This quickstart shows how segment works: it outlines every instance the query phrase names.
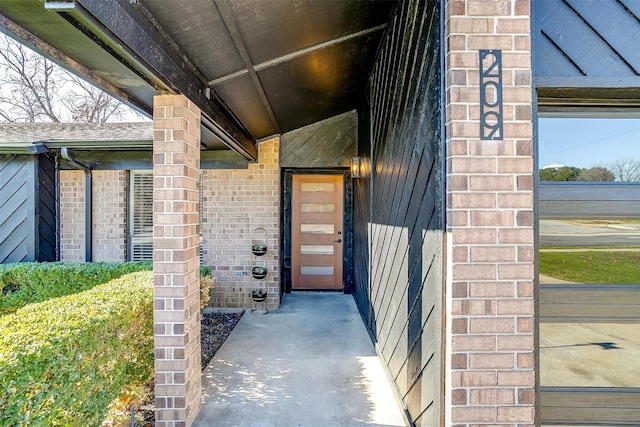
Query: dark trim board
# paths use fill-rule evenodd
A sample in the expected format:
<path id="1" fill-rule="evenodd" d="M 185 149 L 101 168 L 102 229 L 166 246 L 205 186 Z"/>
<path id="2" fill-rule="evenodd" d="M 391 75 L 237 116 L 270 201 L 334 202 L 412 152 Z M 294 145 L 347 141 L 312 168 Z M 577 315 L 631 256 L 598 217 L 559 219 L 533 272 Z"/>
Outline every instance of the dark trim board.
<path id="1" fill-rule="evenodd" d="M 577 76 L 535 76 L 534 81 L 535 87 L 569 91 L 575 91 L 579 93 L 605 93 L 606 90 L 618 91 L 622 96 L 628 91 L 631 91 L 625 95 L 629 98 L 638 98 L 640 94 L 638 90 L 640 86 L 640 76 L 624 77 L 611 76 L 607 77 Z"/>
<path id="2" fill-rule="evenodd" d="M 87 165 L 91 170 L 149 170 L 153 168 L 151 150 L 137 150 L 109 151 L 105 150 L 101 151 L 94 150 L 90 151 L 74 151 L 74 158 L 82 163 Z M 248 169 L 249 162 L 231 150 L 208 150 L 200 152 L 200 169 L 204 170 L 211 169 Z M 66 160 L 59 163 L 62 170 L 73 169 Z"/>

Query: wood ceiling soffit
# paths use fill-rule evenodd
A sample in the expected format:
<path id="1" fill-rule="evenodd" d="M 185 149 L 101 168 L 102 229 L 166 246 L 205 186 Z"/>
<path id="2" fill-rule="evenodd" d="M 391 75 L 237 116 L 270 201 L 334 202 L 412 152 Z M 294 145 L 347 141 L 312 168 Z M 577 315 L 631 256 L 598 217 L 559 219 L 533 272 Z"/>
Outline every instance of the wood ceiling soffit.
<path id="1" fill-rule="evenodd" d="M 268 100 L 267 96 L 254 68 L 248 52 L 226 0 L 214 0 L 216 5 L 238 52 L 244 64 L 253 84 L 272 123 L 277 133 L 281 133 L 281 128 Z"/>
<path id="2" fill-rule="evenodd" d="M 76 0 L 74 13 L 80 20 L 89 20 L 89 25 L 104 33 L 101 37 L 115 38 L 121 47 L 147 70 L 164 81 L 178 93 L 182 93 L 194 102 L 202 110 L 203 118 L 208 116 L 209 120 L 203 120 L 203 124 L 208 127 L 232 148 L 251 160 L 255 160 L 257 153 L 255 139 L 214 90 L 211 98 L 206 96 L 200 76 L 192 71 L 179 53 L 175 51 L 166 38 L 159 37 L 149 19 L 140 13 L 129 1 L 121 0 L 106 2 L 98 0 Z M 106 28 L 109 32 L 104 32 L 101 28 Z"/>
<path id="3" fill-rule="evenodd" d="M 343 43 L 347 42 L 353 39 L 362 37 L 378 31 L 386 30 L 387 24 L 382 24 L 377 26 L 341 37 L 324 42 L 289 54 L 284 56 L 260 63 L 252 67 L 255 72 L 257 72 L 294 60 L 308 54 Z M 207 82 L 209 86 L 215 86 L 248 73 L 247 68 Z"/>

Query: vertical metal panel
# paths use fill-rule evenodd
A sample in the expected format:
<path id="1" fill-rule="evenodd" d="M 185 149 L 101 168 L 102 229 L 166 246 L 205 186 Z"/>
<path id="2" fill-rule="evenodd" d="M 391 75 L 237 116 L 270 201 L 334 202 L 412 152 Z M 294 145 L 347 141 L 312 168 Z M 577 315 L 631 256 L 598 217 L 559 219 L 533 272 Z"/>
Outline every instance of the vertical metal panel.
<path id="1" fill-rule="evenodd" d="M 58 231 L 56 214 L 57 210 L 56 185 L 57 161 L 56 155 L 52 153 L 46 153 L 35 156 L 36 168 L 35 196 L 36 200 L 34 201 L 36 209 L 35 216 L 36 226 L 37 232 L 35 244 L 35 259 L 40 262 L 50 262 L 58 260 Z"/>
<path id="2" fill-rule="evenodd" d="M 370 141 L 365 134 L 360 136 L 359 154 L 370 148 L 372 166 L 371 177 L 355 186 L 356 241 L 367 242 L 356 245 L 356 301 L 409 413 L 409 417 L 418 425 L 433 425 L 441 419 L 442 273 L 443 219 L 442 144 L 441 137 L 442 99 L 440 1 L 415 1 L 402 2 L 392 18 L 372 73 L 368 90 Z M 360 201 L 371 200 L 370 206 Z"/>

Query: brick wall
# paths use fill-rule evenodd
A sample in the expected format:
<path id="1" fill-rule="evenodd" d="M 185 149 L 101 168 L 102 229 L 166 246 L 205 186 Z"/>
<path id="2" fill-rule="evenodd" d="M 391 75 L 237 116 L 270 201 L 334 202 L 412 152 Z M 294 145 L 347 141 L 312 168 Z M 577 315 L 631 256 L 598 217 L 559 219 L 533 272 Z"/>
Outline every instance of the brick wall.
<path id="1" fill-rule="evenodd" d="M 257 163 L 250 163 L 248 169 L 224 170 L 203 170 L 203 222 L 202 226 L 203 238 L 204 264 L 210 266 L 216 279 L 209 306 L 222 307 L 249 307 L 251 303 L 250 294 L 251 233 L 257 226 L 267 230 L 269 237 L 267 255 L 256 258 L 261 266 L 266 263 L 269 272 L 266 280 L 268 293 L 268 309 L 276 309 L 279 305 L 279 277 L 278 270 L 279 224 L 279 138 L 261 142 L 259 146 L 259 158 Z"/>
<path id="2" fill-rule="evenodd" d="M 535 415 L 534 312 L 533 152 L 531 112 L 532 108 L 529 0 L 447 0 L 445 20 L 446 58 L 447 229 L 449 235 L 449 264 L 448 288 L 450 315 L 447 363 L 450 373 L 448 424 L 455 426 L 533 426 Z M 479 49 L 502 49 L 503 67 L 504 139 L 497 141 L 481 141 L 479 135 Z"/>
<path id="3" fill-rule="evenodd" d="M 126 171 L 97 171 L 92 171 L 92 184 L 93 198 L 92 221 L 93 261 L 126 261 Z M 85 172 L 78 170 L 62 170 L 59 175 L 60 207 L 60 260 L 70 262 L 85 262 Z"/>
<path id="4" fill-rule="evenodd" d="M 60 260 L 70 262 L 85 262 L 85 216 L 84 212 L 85 202 L 85 172 L 78 170 L 64 170 L 59 172 L 59 198 L 60 220 Z"/>
<path id="5" fill-rule="evenodd" d="M 93 233 L 92 237 L 93 243 L 93 261 L 126 261 L 126 218 L 127 214 L 126 171 L 92 171 L 93 193 Z"/>

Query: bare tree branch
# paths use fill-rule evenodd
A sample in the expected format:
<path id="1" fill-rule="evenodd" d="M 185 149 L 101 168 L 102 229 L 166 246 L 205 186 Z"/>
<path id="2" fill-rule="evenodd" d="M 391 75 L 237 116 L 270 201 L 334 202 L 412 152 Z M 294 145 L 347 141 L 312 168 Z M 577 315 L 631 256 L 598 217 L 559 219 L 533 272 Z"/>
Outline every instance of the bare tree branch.
<path id="1" fill-rule="evenodd" d="M 607 167 L 615 176 L 617 181 L 626 182 L 640 182 L 640 159 L 629 157 L 624 157 L 607 163 Z"/>
<path id="2" fill-rule="evenodd" d="M 134 112 L 121 102 L 87 82 L 69 73 L 45 58 L 6 36 L 0 36 L 0 122 L 57 122 L 66 121 L 95 123 L 100 124 L 110 121 L 120 121 L 125 119 L 127 115 L 133 113 L 138 120 L 142 119 L 141 115 Z"/>
<path id="3" fill-rule="evenodd" d="M 60 121 L 61 114 L 55 107 L 55 98 L 59 96 L 60 85 L 59 78 L 51 62 L 13 41 L 9 41 L 0 47 L 0 59 L 3 63 L 3 72 L 0 76 L 0 83 L 2 87 L 0 94 L 0 104 L 4 104 L 5 116 L 10 116 L 16 121 L 51 121 L 56 122 Z"/>
<path id="4" fill-rule="evenodd" d="M 68 75 L 68 81 L 71 88 L 62 102 L 69 111 L 74 122 L 104 123 L 110 120 L 118 121 L 124 119 L 125 114 L 129 112 L 126 106 L 111 96 L 85 81 L 74 76 Z"/>

